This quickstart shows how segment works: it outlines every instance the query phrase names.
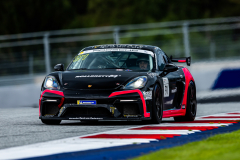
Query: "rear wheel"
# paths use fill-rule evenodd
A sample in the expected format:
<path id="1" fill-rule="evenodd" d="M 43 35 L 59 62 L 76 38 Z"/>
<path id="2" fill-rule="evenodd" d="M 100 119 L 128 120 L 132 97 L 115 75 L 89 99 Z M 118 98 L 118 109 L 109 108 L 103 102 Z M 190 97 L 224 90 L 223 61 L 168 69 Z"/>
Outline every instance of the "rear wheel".
<path id="1" fill-rule="evenodd" d="M 163 111 L 163 101 L 162 92 L 161 88 L 159 84 L 156 84 L 154 87 L 153 96 L 153 100 L 152 111 L 151 116 L 152 120 L 151 122 L 155 124 L 157 124 L 161 123 L 162 119 Z"/>
<path id="2" fill-rule="evenodd" d="M 195 86 L 193 82 L 191 81 L 189 84 L 187 96 L 187 101 L 186 112 L 185 116 L 179 117 L 174 117 L 174 120 L 177 121 L 194 121 L 194 120 L 196 116 L 197 107 L 196 92 Z"/>
<path id="3" fill-rule="evenodd" d="M 42 123 L 49 125 L 59 125 L 61 122 L 61 120 L 47 120 L 41 119 Z"/>

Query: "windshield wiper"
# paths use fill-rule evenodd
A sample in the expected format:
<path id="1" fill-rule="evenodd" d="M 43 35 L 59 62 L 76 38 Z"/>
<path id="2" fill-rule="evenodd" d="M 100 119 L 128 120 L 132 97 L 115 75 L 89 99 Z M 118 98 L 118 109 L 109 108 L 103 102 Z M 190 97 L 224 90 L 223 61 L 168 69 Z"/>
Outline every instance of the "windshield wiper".
<path id="1" fill-rule="evenodd" d="M 102 68 L 105 69 L 128 69 L 126 68 Z"/>
<path id="2" fill-rule="evenodd" d="M 81 68 L 79 69 L 69 69 L 72 70 L 86 70 L 88 68 Z"/>

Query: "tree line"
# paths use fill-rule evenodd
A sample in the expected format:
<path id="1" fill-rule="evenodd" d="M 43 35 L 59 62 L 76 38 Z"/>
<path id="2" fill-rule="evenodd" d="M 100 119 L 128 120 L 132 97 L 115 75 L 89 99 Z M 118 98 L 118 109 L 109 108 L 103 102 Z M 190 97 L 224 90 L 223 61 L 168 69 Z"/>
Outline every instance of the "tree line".
<path id="1" fill-rule="evenodd" d="M 238 16 L 240 15 L 240 0 L 166 0 L 98 0 L 0 0 L 0 35 L 23 33 L 32 32 L 55 30 L 78 28 L 93 27 L 113 25 L 135 24 L 146 23 L 172 21 L 190 19 L 212 18 Z"/>

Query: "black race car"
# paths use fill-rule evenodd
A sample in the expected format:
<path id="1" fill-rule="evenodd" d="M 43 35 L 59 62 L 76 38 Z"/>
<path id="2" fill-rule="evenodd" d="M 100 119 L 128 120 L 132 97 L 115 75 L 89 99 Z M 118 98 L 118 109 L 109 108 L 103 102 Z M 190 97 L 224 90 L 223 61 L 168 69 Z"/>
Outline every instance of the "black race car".
<path id="1" fill-rule="evenodd" d="M 192 121 L 195 119 L 197 107 L 195 82 L 189 70 L 185 67 L 177 66 L 171 62 L 186 62 L 189 66 L 191 62 L 190 57 L 186 58 L 181 58 L 175 59 L 166 55 L 159 47 L 147 45 L 136 45 L 115 44 L 111 45 L 103 45 L 86 47 L 76 56 L 64 71 L 64 64 L 57 64 L 54 68 L 55 71 L 46 76 L 42 84 L 41 90 L 41 94 L 39 102 L 39 117 L 44 124 L 60 124 L 61 120 L 76 120 L 87 121 L 110 120 L 149 120 L 153 123 L 160 123 L 162 118 L 173 117 L 177 121 Z"/>

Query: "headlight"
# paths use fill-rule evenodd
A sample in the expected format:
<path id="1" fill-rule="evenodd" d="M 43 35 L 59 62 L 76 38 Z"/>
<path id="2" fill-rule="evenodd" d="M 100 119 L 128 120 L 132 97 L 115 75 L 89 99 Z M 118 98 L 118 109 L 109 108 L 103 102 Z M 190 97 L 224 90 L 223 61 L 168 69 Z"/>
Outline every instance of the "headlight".
<path id="1" fill-rule="evenodd" d="M 48 89 L 57 90 L 61 89 L 60 88 L 60 87 L 55 77 L 53 76 L 47 76 L 44 83 L 44 87 Z"/>
<path id="2" fill-rule="evenodd" d="M 147 81 L 147 76 L 140 76 L 138 77 L 137 77 L 133 79 L 126 84 L 123 89 L 139 89 L 144 87 Z"/>

